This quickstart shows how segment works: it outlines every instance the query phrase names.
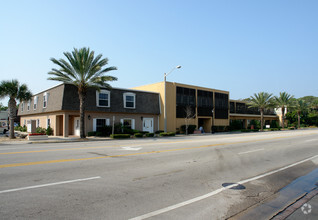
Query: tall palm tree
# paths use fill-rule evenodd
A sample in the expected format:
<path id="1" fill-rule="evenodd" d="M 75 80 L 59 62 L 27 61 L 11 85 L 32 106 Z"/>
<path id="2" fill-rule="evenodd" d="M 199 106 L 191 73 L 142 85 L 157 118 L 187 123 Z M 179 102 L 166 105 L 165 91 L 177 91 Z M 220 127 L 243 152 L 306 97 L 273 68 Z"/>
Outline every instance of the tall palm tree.
<path id="1" fill-rule="evenodd" d="M 113 67 L 102 68 L 109 63 L 107 58 L 102 58 L 102 53 L 94 57 L 94 51 L 90 51 L 90 49 L 85 47 L 80 49 L 74 49 L 72 53 L 68 52 L 63 53 L 67 59 L 67 61 L 63 59 L 58 60 L 54 58 L 49 59 L 61 68 L 59 69 L 54 68 L 47 74 L 55 76 L 47 79 L 73 84 L 78 88 L 78 92 L 80 104 L 80 137 L 85 139 L 85 127 L 84 123 L 85 115 L 85 102 L 87 90 L 90 87 L 94 87 L 99 91 L 101 87 L 108 88 L 112 87 L 106 82 L 118 80 L 116 77 L 104 75 L 108 72 L 113 70 L 117 70 L 117 68 L 112 66 Z"/>
<path id="2" fill-rule="evenodd" d="M 297 112 L 298 120 L 298 130 L 300 127 L 300 117 L 301 113 L 306 112 L 309 108 L 308 104 L 303 100 L 301 99 L 293 99 L 292 106 L 291 104 L 291 109 L 296 111 Z"/>
<path id="3" fill-rule="evenodd" d="M 258 94 L 254 93 L 254 96 L 252 96 L 248 99 L 250 100 L 248 104 L 250 109 L 252 107 L 257 107 L 259 110 L 261 114 L 261 131 L 263 131 L 264 121 L 264 111 L 269 108 L 273 107 L 273 105 L 272 94 L 270 94 L 266 92 L 259 92 Z"/>
<path id="4" fill-rule="evenodd" d="M 16 107 L 17 101 L 27 101 L 31 99 L 32 95 L 31 90 L 30 92 L 26 84 L 19 85 L 21 84 L 16 80 L 9 80 L 7 81 L 2 81 L 0 84 L 0 98 L 9 97 L 8 106 L 9 113 L 10 129 L 9 138 L 11 139 L 15 138 L 14 133 L 14 120 L 16 117 L 17 108 Z"/>
<path id="5" fill-rule="evenodd" d="M 286 92 L 280 92 L 279 96 L 275 96 L 275 100 L 277 107 L 281 108 L 282 116 L 282 128 L 284 128 L 285 124 L 285 109 L 289 107 L 292 103 L 293 96 L 289 94 Z"/>

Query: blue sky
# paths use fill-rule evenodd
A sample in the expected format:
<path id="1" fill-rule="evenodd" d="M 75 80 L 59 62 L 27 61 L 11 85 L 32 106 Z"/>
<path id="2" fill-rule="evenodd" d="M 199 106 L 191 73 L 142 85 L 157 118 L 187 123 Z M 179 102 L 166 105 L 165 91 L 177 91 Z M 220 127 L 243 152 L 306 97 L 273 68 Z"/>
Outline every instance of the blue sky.
<path id="1" fill-rule="evenodd" d="M 181 69 L 174 71 L 167 79 L 171 81 L 230 91 L 230 98 L 235 99 L 246 98 L 262 90 L 276 95 L 282 90 L 298 97 L 309 95 L 318 96 L 318 64 L 317 60 L 318 56 L 318 1 L 312 0 L 257 0 L 246 1 L 236 0 L 213 1 L 191 0 L 167 0 L 99 1 L 95 0 L 85 1 L 2 1 L 0 9 L 0 47 L 1 73 L 0 80 L 16 79 L 27 84 L 34 94 L 57 84 L 57 82 L 47 80 L 48 73 L 54 66 L 50 58 L 63 58 L 63 52 L 82 47 L 89 47 L 97 53 L 109 58 L 109 65 L 116 66 L 118 70 L 109 73 L 119 79 L 111 85 L 115 87 L 128 88 L 162 81 L 164 72 L 169 72 L 175 65 L 182 65 Z M 0 100 L 4 105 L 7 100 Z"/>

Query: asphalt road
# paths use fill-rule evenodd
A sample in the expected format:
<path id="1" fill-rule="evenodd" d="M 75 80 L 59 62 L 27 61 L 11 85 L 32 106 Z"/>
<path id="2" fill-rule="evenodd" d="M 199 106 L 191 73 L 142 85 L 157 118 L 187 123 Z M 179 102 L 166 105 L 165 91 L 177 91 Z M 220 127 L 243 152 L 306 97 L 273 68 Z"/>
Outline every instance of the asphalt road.
<path id="1" fill-rule="evenodd" d="M 307 174 L 318 167 L 318 130 L 303 130 L 299 131 L 291 131 L 182 137 L 140 139 L 96 142 L 81 142 L 50 144 L 0 144 L 0 219 L 146 219 L 209 219 L 240 218 L 251 206 L 256 205 L 274 195 L 279 190 L 297 178 Z M 267 219 L 270 211 L 261 214 L 261 218 Z"/>

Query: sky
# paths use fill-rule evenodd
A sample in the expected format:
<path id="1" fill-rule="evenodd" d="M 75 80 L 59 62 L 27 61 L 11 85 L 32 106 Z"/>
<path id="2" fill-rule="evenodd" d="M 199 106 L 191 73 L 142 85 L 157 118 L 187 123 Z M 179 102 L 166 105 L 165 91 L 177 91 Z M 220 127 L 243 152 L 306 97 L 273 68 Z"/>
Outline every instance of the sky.
<path id="1" fill-rule="evenodd" d="M 60 83 L 47 80 L 49 70 L 58 67 L 49 60 L 53 57 L 57 59 L 64 58 L 63 52 L 70 52 L 75 48 L 87 47 L 109 59 L 108 66 L 115 66 L 119 69 L 108 74 L 118 77 L 118 81 L 110 83 L 114 87 L 129 88 L 163 81 L 163 75 L 179 64 L 183 67 L 174 71 L 166 78 L 169 81 L 229 91 L 231 99 L 242 99 L 263 91 L 277 95 L 284 90 L 297 98 L 309 95 L 318 96 L 318 24 L 318 1 L 314 0 L 207 0 L 116 0 L 112 1 L 102 0 L 34 1 L 36 0 L 7 1 L 1 0 L 0 5 L 0 57 L 1 63 L 0 80 L 17 79 L 28 86 L 33 93 L 37 93 Z M 0 101 L 7 105 L 7 98 Z"/>

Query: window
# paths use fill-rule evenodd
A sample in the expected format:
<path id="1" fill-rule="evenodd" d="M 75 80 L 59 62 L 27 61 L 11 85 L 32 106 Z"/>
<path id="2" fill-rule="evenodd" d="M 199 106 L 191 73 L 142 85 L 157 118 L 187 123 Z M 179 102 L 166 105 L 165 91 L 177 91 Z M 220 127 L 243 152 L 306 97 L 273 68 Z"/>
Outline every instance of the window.
<path id="1" fill-rule="evenodd" d="M 21 105 L 21 112 L 25 111 L 24 110 L 24 102 L 22 102 Z"/>
<path id="2" fill-rule="evenodd" d="M 228 119 L 228 113 L 229 115 L 228 109 L 229 111 L 229 105 L 228 94 L 220 93 L 215 93 L 215 118 L 218 119 Z"/>
<path id="3" fill-rule="evenodd" d="M 127 128 L 131 129 L 135 129 L 135 121 L 134 119 L 130 119 L 126 118 L 127 119 L 122 119 L 120 120 L 122 125 Z"/>
<path id="4" fill-rule="evenodd" d="M 36 121 L 36 127 L 40 127 L 40 120 L 38 118 Z"/>
<path id="5" fill-rule="evenodd" d="M 27 104 L 27 111 L 29 111 L 30 110 L 31 100 L 29 100 Z"/>
<path id="6" fill-rule="evenodd" d="M 110 120 L 107 118 L 94 118 L 93 121 L 93 131 L 100 132 L 103 128 L 103 127 L 111 125 L 110 124 Z"/>
<path id="7" fill-rule="evenodd" d="M 96 103 L 98 107 L 110 107 L 110 91 L 104 90 L 100 90 L 100 92 L 96 91 Z"/>
<path id="8" fill-rule="evenodd" d="M 43 98 L 43 108 L 46 108 L 48 103 L 48 99 L 49 93 L 44 93 Z"/>
<path id="9" fill-rule="evenodd" d="M 34 99 L 34 105 L 33 106 L 34 110 L 36 110 L 38 101 L 38 96 L 35 96 Z"/>
<path id="10" fill-rule="evenodd" d="M 51 127 L 50 121 L 51 122 L 50 118 L 48 118 L 47 121 L 47 128 L 50 127 Z"/>
<path id="11" fill-rule="evenodd" d="M 135 108 L 135 99 L 136 95 L 133 93 L 124 93 L 124 108 Z"/>

